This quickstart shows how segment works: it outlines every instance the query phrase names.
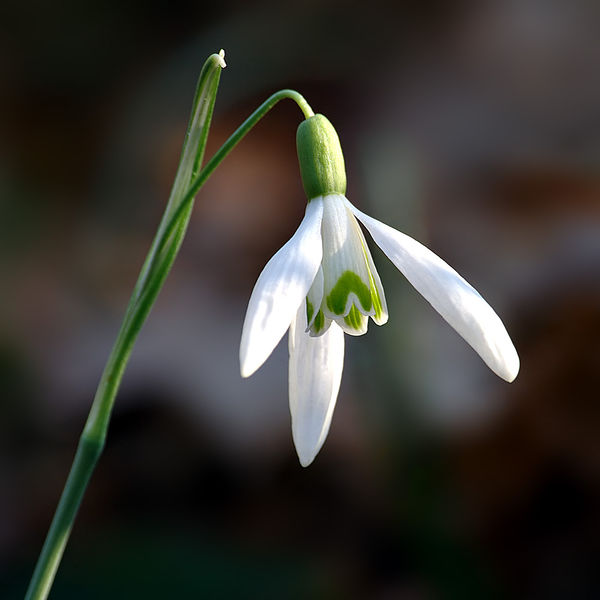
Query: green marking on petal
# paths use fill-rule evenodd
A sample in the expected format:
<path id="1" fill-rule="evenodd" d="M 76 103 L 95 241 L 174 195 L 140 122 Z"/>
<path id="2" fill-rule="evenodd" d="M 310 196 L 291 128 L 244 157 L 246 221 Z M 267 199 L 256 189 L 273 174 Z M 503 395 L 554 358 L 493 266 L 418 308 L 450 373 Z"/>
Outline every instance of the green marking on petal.
<path id="1" fill-rule="evenodd" d="M 367 312 L 373 307 L 371 291 L 357 274 L 349 270 L 342 274 L 326 299 L 327 306 L 330 311 L 337 315 L 342 315 L 345 311 L 349 293 L 354 293 L 358 299 L 363 310 Z M 371 285 L 373 285 L 371 276 L 370 275 Z M 351 311 L 355 308 L 353 304 Z"/>
<path id="2" fill-rule="evenodd" d="M 360 330 L 362 323 L 362 316 L 360 312 L 355 305 L 352 305 L 351 309 L 346 317 L 344 317 L 344 322 L 350 327 L 356 330 Z"/>
<path id="3" fill-rule="evenodd" d="M 376 274 L 375 267 L 370 256 L 370 252 L 363 237 L 361 241 L 363 251 L 366 263 L 368 268 L 370 289 L 371 298 L 373 303 L 374 313 L 375 313 L 372 317 L 376 322 L 382 319 L 384 313 L 383 308 L 383 303 L 373 274 L 374 270 Z"/>
<path id="4" fill-rule="evenodd" d="M 306 305 L 307 323 L 311 323 L 312 316 L 314 313 L 314 308 L 311 302 L 306 297 Z"/>
<path id="5" fill-rule="evenodd" d="M 381 299 L 376 286 L 374 278 L 370 270 L 369 271 L 370 289 L 371 297 L 373 305 L 375 312 L 375 318 L 378 319 L 382 316 L 383 310 Z"/>
<path id="6" fill-rule="evenodd" d="M 319 310 L 312 325 L 312 331 L 317 334 L 324 328 L 325 322 L 325 318 L 323 312 Z"/>

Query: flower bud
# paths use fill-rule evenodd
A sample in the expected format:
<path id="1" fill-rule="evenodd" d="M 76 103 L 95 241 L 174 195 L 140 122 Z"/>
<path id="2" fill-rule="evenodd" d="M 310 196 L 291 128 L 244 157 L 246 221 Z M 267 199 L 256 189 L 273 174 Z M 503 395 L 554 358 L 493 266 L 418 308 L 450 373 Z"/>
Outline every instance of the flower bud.
<path id="1" fill-rule="evenodd" d="M 329 194 L 339 194 L 344 195 L 346 191 L 346 177 L 344 159 L 338 136 L 334 128 L 327 118 L 319 113 L 303 121 L 299 126 L 297 132 L 297 150 L 302 180 L 305 191 L 309 200 Z"/>

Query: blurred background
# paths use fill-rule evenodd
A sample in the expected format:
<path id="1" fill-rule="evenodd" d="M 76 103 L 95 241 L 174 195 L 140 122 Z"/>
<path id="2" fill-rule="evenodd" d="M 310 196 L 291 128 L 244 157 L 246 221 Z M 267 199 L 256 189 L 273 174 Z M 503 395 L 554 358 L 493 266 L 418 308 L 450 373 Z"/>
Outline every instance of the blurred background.
<path id="1" fill-rule="evenodd" d="M 343 384 L 327 442 L 311 468 L 300 468 L 292 443 L 287 400 L 287 345 L 284 341 L 260 371 L 247 381 L 239 378 L 238 345 L 246 304 L 262 266 L 296 229 L 306 206 L 295 154 L 295 130 L 303 115 L 291 101 L 277 106 L 223 163 L 200 193 L 182 251 L 137 344 L 118 397 L 106 448 L 85 498 L 51 598 L 363 598 L 386 599 L 485 598 L 572 599 L 599 597 L 600 467 L 600 5 L 595 0 L 408 2 L 310 0 L 294 5 L 274 1 L 213 3 L 169 2 L 7 2 L 0 8 L 0 303 L 0 597 L 22 598 L 63 485 L 101 372 L 171 187 L 199 70 L 208 55 L 224 47 L 228 66 L 223 73 L 207 153 L 209 157 L 252 110 L 277 88 L 294 87 L 335 124 L 346 155 L 349 199 L 364 211 L 423 241 L 477 287 L 504 320 L 521 357 L 521 373 L 513 385 L 502 382 L 417 294 L 375 246 L 372 251 L 386 290 L 390 322 L 360 338 L 348 338 Z"/>

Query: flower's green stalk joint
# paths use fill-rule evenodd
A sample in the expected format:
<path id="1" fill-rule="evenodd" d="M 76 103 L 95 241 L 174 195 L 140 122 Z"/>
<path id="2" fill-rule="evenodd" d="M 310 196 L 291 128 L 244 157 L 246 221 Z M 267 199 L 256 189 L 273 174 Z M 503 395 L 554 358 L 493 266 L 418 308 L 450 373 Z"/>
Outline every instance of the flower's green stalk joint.
<path id="1" fill-rule="evenodd" d="M 332 125 L 326 117 L 320 114 L 316 114 L 301 123 L 297 131 L 297 151 L 303 185 L 309 201 L 317 197 L 329 194 L 338 194 L 345 195 L 346 189 L 346 176 L 344 160 L 342 151 L 337 133 Z"/>

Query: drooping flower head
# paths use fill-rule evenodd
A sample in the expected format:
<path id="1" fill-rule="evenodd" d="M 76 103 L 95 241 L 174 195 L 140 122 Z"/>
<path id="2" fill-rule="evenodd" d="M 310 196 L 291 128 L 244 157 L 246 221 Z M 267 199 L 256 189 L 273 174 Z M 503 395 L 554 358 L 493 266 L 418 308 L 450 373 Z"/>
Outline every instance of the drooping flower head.
<path id="1" fill-rule="evenodd" d="M 345 332 L 352 335 L 366 334 L 369 315 L 379 325 L 384 324 L 388 317 L 383 287 L 373 263 L 370 252 L 358 223 L 345 203 L 346 179 L 343 155 L 337 134 L 330 122 L 322 115 L 316 115 L 300 124 L 297 135 L 297 147 L 303 184 L 309 201 L 316 201 L 322 205 L 323 213 L 321 227 L 323 254 L 321 265 L 307 295 L 306 306 L 310 335 L 314 337 L 323 334 L 334 321 Z"/>
<path id="2" fill-rule="evenodd" d="M 308 198 L 306 214 L 295 234 L 268 262 L 256 283 L 250 299 L 243 328 L 240 350 L 241 373 L 244 378 L 252 375 L 266 360 L 289 328 L 289 397 L 294 441 L 302 466 L 310 464 L 323 444 L 329 429 L 343 371 L 344 333 L 359 335 L 366 334 L 369 316 L 378 326 L 387 323 L 388 313 L 383 287 L 357 219 L 366 227 L 377 244 L 409 281 L 457 332 L 469 343 L 495 373 L 507 381 L 513 381 L 519 370 L 518 356 L 501 320 L 475 289 L 441 259 L 417 241 L 359 211 L 346 198 L 346 177 L 343 155 L 336 131 L 324 115 L 315 115 L 300 123 L 297 134 L 297 148 L 303 185 Z"/>

